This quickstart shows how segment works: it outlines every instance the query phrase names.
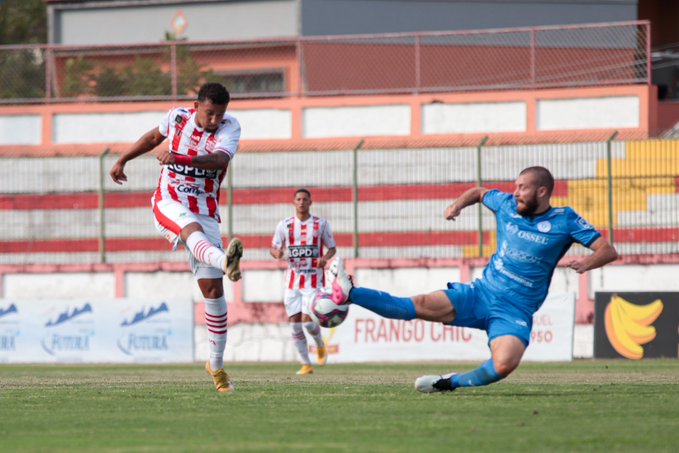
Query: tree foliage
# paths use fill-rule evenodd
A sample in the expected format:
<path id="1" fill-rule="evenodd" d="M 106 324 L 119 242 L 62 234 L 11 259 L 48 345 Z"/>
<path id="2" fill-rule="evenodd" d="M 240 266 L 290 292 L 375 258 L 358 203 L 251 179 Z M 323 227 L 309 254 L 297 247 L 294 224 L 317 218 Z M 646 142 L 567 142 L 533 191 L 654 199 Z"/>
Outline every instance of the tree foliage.
<path id="1" fill-rule="evenodd" d="M 6 0 L 0 3 L 0 45 L 21 44 L 39 44 L 47 42 L 47 18 L 46 5 L 43 0 Z"/>

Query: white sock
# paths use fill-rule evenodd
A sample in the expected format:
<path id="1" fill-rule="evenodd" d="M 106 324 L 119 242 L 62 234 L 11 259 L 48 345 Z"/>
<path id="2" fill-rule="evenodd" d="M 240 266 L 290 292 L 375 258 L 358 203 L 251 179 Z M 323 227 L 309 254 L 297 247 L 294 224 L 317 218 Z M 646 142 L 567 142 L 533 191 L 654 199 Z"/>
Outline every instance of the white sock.
<path id="1" fill-rule="evenodd" d="M 213 371 L 223 368 L 223 357 L 227 340 L 227 306 L 225 297 L 221 296 L 220 298 L 214 299 L 205 298 L 205 317 L 208 334 L 209 349 L 210 357 L 210 365 Z"/>
<path id="2" fill-rule="evenodd" d="M 189 235 L 186 241 L 186 245 L 197 260 L 201 262 L 209 265 L 218 269 L 223 270 L 226 259 L 226 255 L 224 251 L 217 247 L 211 244 L 206 235 L 200 231 L 195 231 Z"/>
<path id="3" fill-rule="evenodd" d="M 310 363 L 306 338 L 302 327 L 302 323 L 298 322 L 292 322 L 290 324 L 292 331 L 292 336 L 293 342 L 297 350 L 300 357 L 301 363 L 309 365 Z"/>
<path id="4" fill-rule="evenodd" d="M 304 323 L 304 327 L 307 332 L 311 335 L 315 342 L 318 347 L 323 347 L 324 343 L 320 327 L 314 322 L 309 322 Z"/>

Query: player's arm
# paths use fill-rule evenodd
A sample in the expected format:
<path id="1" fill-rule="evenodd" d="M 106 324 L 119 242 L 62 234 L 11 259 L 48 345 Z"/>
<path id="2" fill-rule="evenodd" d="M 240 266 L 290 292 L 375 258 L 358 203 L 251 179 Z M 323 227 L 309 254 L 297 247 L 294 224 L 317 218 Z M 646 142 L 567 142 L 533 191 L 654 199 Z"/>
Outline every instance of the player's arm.
<path id="1" fill-rule="evenodd" d="M 154 149 L 164 141 L 166 137 L 159 132 L 158 128 L 154 128 L 143 135 L 133 145 L 130 150 L 123 154 L 113 166 L 110 171 L 110 175 L 114 182 L 121 184 L 127 180 L 127 177 L 124 172 L 125 164 L 129 161 Z"/>
<path id="2" fill-rule="evenodd" d="M 568 263 L 568 267 L 580 274 L 592 269 L 598 268 L 618 259 L 618 254 L 615 248 L 602 236 L 595 240 L 589 247 L 594 252 L 588 256 L 575 258 Z"/>
<path id="3" fill-rule="evenodd" d="M 482 201 L 483 197 L 488 190 L 482 187 L 478 186 L 469 189 L 462 194 L 450 205 L 446 208 L 444 216 L 446 220 L 455 220 L 459 216 L 461 211 L 466 207 Z"/>
<path id="4" fill-rule="evenodd" d="M 279 222 L 275 229 L 274 234 L 272 240 L 271 247 L 269 251 L 270 255 L 275 259 L 284 259 L 285 254 L 284 250 L 286 241 L 286 239 L 283 233 L 283 226 L 282 222 Z"/>
<path id="5" fill-rule="evenodd" d="M 336 247 L 331 247 L 333 248 L 328 248 L 328 249 L 324 256 L 319 259 L 318 263 L 318 267 L 321 268 L 325 268 L 326 264 L 335 256 L 336 252 Z"/>
<path id="6" fill-rule="evenodd" d="M 189 156 L 176 154 L 171 152 L 166 152 L 158 156 L 158 159 L 161 165 L 169 165 L 174 164 L 185 165 L 200 169 L 215 170 L 221 170 L 226 169 L 230 160 L 230 156 L 224 152 L 215 152 L 211 154 L 199 156 Z"/>

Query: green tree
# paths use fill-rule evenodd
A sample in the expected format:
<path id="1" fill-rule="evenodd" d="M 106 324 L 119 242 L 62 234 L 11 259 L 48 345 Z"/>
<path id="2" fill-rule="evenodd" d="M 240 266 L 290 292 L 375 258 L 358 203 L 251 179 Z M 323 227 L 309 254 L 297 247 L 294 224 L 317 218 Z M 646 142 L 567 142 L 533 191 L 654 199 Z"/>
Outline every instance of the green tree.
<path id="1" fill-rule="evenodd" d="M 45 69 L 44 54 L 41 50 L 25 49 L 0 49 L 0 98 L 7 99 L 18 99 L 39 98 L 45 96 Z M 47 35 L 47 21 L 46 6 L 43 0 L 7 0 L 0 3 L 0 45 L 33 44 L 45 43 Z"/>
<path id="2" fill-rule="evenodd" d="M 0 3 L 0 45 L 21 44 L 39 44 L 47 42 L 47 18 L 46 5 L 43 0 L 6 0 Z"/>

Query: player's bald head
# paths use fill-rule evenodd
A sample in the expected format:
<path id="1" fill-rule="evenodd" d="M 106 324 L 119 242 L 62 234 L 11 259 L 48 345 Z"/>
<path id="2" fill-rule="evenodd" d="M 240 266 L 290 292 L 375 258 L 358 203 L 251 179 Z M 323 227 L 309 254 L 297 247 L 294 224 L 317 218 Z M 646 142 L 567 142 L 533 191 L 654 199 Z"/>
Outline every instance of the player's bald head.
<path id="1" fill-rule="evenodd" d="M 539 187 L 545 187 L 547 190 L 547 196 L 551 196 L 554 188 L 554 179 L 551 173 L 547 168 L 540 166 L 532 166 L 525 169 L 521 171 L 520 175 L 524 175 L 529 174 L 533 176 L 535 184 Z"/>

